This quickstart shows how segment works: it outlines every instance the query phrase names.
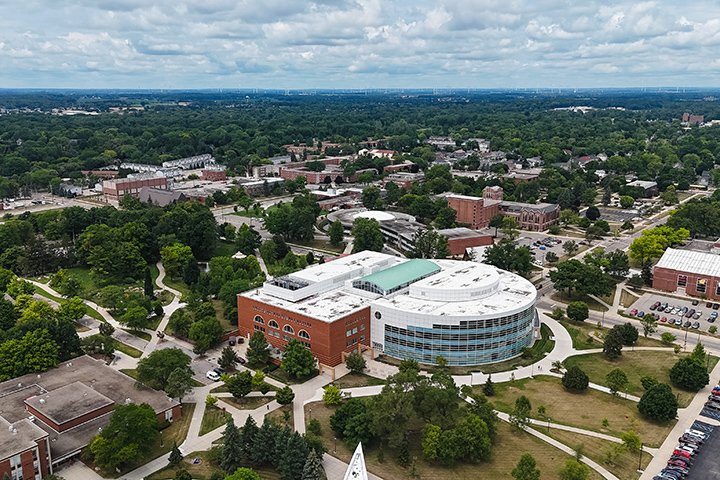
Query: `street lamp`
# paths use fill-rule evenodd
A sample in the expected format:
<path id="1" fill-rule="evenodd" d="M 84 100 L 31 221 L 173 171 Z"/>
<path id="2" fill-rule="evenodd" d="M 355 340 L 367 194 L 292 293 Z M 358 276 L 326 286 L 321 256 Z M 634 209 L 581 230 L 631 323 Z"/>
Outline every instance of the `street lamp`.
<path id="1" fill-rule="evenodd" d="M 642 471 L 642 456 L 644 444 L 642 442 L 639 455 L 639 458 L 638 471 Z"/>
<path id="2" fill-rule="evenodd" d="M 686 349 L 687 340 L 688 332 L 688 327 L 686 323 L 685 330 L 685 336 L 684 340 L 683 351 L 687 350 Z"/>
<path id="3" fill-rule="evenodd" d="M 337 437 L 334 437 L 334 447 L 333 452 L 336 453 L 337 451 Z"/>

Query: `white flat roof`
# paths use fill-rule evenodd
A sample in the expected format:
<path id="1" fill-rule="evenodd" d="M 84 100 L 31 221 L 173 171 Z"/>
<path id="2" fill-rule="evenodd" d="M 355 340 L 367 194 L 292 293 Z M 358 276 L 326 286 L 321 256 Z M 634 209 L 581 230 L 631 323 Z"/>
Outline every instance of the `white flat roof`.
<path id="1" fill-rule="evenodd" d="M 377 252 L 367 250 L 361 252 L 332 260 L 322 264 L 314 265 L 294 273 L 287 275 L 287 277 L 304 280 L 310 283 L 316 283 L 334 278 L 342 275 L 353 269 L 368 268 L 388 259 L 389 255 Z M 398 262 L 406 259 L 397 258 Z"/>
<path id="2" fill-rule="evenodd" d="M 332 322 L 339 318 L 344 317 L 365 307 L 371 302 L 373 298 L 357 295 L 345 289 L 337 289 L 318 295 L 294 302 L 264 293 L 262 288 L 256 291 L 242 293 L 242 295 L 254 300 L 290 311 L 298 313 L 326 322 Z"/>
<path id="3" fill-rule="evenodd" d="M 687 250 L 668 248 L 655 266 L 655 267 L 681 271 L 702 275 L 720 277 L 720 255 L 710 253 Z"/>

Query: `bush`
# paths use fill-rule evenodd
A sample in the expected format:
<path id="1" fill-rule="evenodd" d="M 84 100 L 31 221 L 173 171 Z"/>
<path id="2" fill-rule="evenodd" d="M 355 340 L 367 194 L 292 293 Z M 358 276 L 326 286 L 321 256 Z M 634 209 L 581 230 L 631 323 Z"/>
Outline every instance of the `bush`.
<path id="1" fill-rule="evenodd" d="M 320 423 L 318 419 L 313 418 L 309 420 L 306 427 L 307 431 L 313 434 L 318 436 L 322 434 L 322 428 Z"/>
<path id="2" fill-rule="evenodd" d="M 572 366 L 564 373 L 562 380 L 563 385 L 567 390 L 575 392 L 581 392 L 587 390 L 589 383 L 589 378 L 585 372 L 577 366 Z"/>
<path id="3" fill-rule="evenodd" d="M 670 345 L 676 340 L 676 336 L 673 334 L 669 332 L 666 332 L 662 333 L 660 338 L 662 343 L 666 345 Z"/>
<path id="4" fill-rule="evenodd" d="M 366 362 L 361 353 L 353 351 L 347 356 L 346 361 L 346 365 L 349 370 L 353 373 L 358 374 L 362 373 L 366 367 Z"/>
<path id="5" fill-rule="evenodd" d="M 339 405 L 342 400 L 342 392 L 338 387 L 331 384 L 324 387 L 323 400 L 325 405 L 332 406 Z"/>

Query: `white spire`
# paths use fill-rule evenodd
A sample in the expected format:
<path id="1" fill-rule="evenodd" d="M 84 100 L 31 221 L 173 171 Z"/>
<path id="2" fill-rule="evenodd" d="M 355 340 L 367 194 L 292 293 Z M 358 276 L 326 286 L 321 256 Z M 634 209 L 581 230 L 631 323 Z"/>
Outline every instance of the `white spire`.
<path id="1" fill-rule="evenodd" d="M 368 480 L 368 475 L 366 467 L 361 443 L 359 443 L 351 459 L 344 477 L 344 480 Z"/>

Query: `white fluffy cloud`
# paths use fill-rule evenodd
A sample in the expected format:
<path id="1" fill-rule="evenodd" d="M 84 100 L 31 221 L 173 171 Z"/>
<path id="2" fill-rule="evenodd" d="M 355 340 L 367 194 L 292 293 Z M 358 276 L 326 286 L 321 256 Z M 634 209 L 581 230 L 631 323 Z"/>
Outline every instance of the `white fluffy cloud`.
<path id="1" fill-rule="evenodd" d="M 312 88 L 427 87 L 637 86 L 672 85 L 716 86 L 720 65 L 715 56 L 720 42 L 720 3 L 709 0 L 691 2 L 618 0 L 612 4 L 599 0 L 336 0 L 154 0 L 0 0 L 0 87 L 108 87 L 189 88 L 221 87 Z"/>

